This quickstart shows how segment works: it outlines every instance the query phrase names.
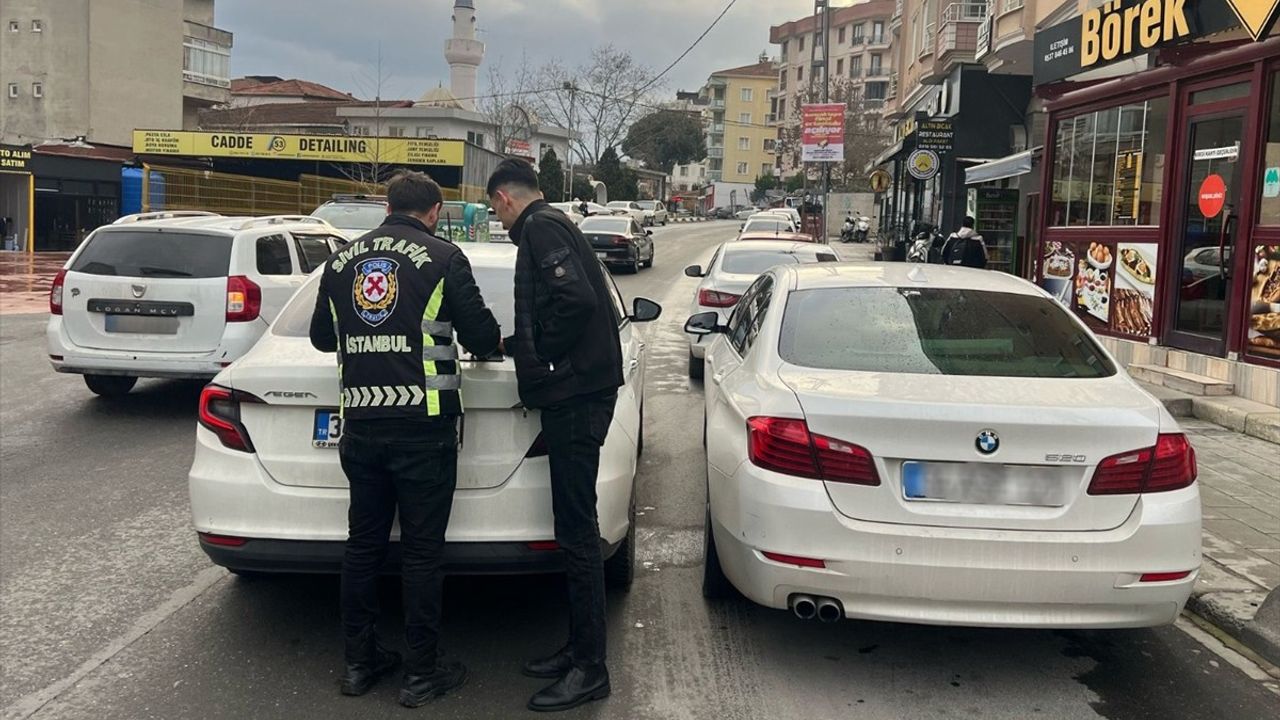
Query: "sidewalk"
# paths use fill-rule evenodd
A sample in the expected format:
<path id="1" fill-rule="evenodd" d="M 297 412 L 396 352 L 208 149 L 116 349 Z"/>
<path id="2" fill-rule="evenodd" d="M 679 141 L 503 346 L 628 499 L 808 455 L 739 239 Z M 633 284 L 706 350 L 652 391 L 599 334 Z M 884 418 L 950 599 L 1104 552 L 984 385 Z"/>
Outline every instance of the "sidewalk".
<path id="1" fill-rule="evenodd" d="M 48 294 L 54 277 L 69 257 L 71 253 L 61 252 L 35 253 L 14 252 L 0 252 L 0 314 L 48 312 Z"/>

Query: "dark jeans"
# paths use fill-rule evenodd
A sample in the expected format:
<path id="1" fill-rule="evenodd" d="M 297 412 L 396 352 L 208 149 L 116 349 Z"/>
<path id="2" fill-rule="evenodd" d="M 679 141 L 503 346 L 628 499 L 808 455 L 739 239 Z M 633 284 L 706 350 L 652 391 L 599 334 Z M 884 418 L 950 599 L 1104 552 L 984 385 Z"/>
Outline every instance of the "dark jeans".
<path id="1" fill-rule="evenodd" d="M 601 450 L 612 419 L 617 398 L 616 391 L 610 393 L 579 397 L 541 411 L 542 430 L 548 451 L 553 504 L 555 537 L 565 556 L 570 613 L 570 651 L 576 667 L 587 669 L 603 666 L 606 655 L 605 593 L 601 541 L 598 523 L 596 485 Z"/>
<path id="2" fill-rule="evenodd" d="M 436 666 L 442 599 L 442 553 L 456 482 L 457 446 L 456 418 L 425 422 L 374 420 L 346 422 L 339 450 L 342 467 L 350 483 L 349 530 L 342 567 L 341 606 L 347 664 L 371 664 L 374 658 L 375 626 L 378 613 L 377 578 L 388 552 L 389 534 L 398 509 L 399 517 L 407 656 L 405 667 L 410 674 L 428 673 Z"/>

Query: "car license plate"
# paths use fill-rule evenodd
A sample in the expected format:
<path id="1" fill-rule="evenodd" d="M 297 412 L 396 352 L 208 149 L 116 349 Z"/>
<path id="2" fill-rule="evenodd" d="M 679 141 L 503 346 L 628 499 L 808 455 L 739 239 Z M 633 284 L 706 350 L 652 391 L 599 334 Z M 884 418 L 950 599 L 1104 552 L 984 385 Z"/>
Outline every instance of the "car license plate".
<path id="1" fill-rule="evenodd" d="M 604 252 L 596 252 L 596 254 L 598 258 L 603 260 L 608 258 L 608 253 Z"/>
<path id="2" fill-rule="evenodd" d="M 104 327 L 106 332 L 117 333 L 168 335 L 176 335 L 179 328 L 179 317 L 164 317 L 106 314 L 104 318 Z"/>
<path id="3" fill-rule="evenodd" d="M 952 463 L 907 461 L 903 463 L 901 475 L 903 498 L 909 501 L 922 501 L 998 505 L 1018 505 L 1060 507 L 1067 503 L 1070 485 L 1060 468 L 986 463 Z"/>
<path id="4" fill-rule="evenodd" d="M 327 409 L 316 409 L 315 414 L 315 421 L 313 425 L 313 448 L 337 448 L 342 432 L 342 421 L 339 410 Z"/>

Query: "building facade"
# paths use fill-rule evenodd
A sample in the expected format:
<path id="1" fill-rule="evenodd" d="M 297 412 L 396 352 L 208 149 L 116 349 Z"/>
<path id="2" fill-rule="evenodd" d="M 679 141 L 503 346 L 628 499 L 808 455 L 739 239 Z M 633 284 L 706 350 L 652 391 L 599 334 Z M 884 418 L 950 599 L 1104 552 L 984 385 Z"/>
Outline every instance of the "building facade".
<path id="1" fill-rule="evenodd" d="M 756 64 L 712 72 L 701 93 L 706 99 L 707 182 L 753 183 L 758 176 L 775 174 L 776 133 L 771 124 L 771 96 L 776 88 L 778 76 L 775 64 L 764 55 Z"/>
<path id="2" fill-rule="evenodd" d="M 829 53 L 829 99 L 850 105 L 852 130 L 878 134 L 882 126 L 880 117 L 888 97 L 894 71 L 893 38 L 888 26 L 894 10 L 894 0 L 869 0 L 852 6 L 832 9 L 828 34 L 823 36 L 819 19 L 813 15 L 770 27 L 770 42 L 779 47 L 777 88 L 772 97 L 770 113 L 777 138 L 784 146 L 799 151 L 794 141 L 799 135 L 801 105 L 807 102 L 820 102 L 823 95 L 820 85 L 824 43 Z M 798 152 L 778 152 L 776 159 L 779 175 L 790 176 L 799 171 Z"/>
<path id="3" fill-rule="evenodd" d="M 229 101 L 229 64 L 233 35 L 214 26 L 214 0 L 57 0 L 6 0 L 0 7 L 0 75 L 4 95 L 0 97 L 0 143 L 31 145 L 79 137 L 91 142 L 128 145 L 134 127 L 194 127 L 199 109 Z"/>

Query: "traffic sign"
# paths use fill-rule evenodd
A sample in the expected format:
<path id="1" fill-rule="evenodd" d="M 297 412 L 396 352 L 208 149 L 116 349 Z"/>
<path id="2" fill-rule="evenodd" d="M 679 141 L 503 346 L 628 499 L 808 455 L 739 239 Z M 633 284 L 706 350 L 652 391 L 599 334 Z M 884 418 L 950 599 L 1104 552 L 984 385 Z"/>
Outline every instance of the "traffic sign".
<path id="1" fill-rule="evenodd" d="M 881 193 L 887 191 L 892 181 L 890 174 L 882 169 L 877 169 L 870 174 L 868 181 L 872 191 L 876 193 Z"/>
<path id="2" fill-rule="evenodd" d="M 918 149 L 911 153 L 908 159 L 908 171 L 915 178 L 919 180 L 929 180 L 938 174 L 940 162 L 938 156 L 934 151 Z"/>

